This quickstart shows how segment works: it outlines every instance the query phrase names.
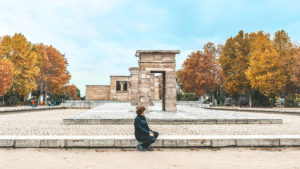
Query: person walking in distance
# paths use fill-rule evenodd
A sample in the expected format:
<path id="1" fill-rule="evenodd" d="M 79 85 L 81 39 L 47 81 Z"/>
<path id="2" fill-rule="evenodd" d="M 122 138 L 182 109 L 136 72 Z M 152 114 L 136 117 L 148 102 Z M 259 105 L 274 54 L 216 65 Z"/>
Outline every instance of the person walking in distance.
<path id="1" fill-rule="evenodd" d="M 35 106 L 35 100 L 33 98 L 31 102 L 32 108 L 36 107 Z"/>

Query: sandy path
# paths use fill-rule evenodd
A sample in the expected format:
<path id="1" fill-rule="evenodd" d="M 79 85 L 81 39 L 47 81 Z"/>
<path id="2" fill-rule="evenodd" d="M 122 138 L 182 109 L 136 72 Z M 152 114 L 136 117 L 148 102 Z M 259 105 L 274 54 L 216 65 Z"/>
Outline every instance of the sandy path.
<path id="1" fill-rule="evenodd" d="M 109 169 L 117 169 L 121 168 L 134 169 L 140 169 L 144 168 L 149 169 L 171 169 L 175 168 L 198 169 L 202 169 L 207 168 L 212 169 L 216 168 L 225 169 L 236 169 L 240 168 L 255 169 L 300 169 L 300 148 L 274 149 L 269 150 L 263 149 L 254 150 L 249 148 L 233 149 L 217 149 L 168 149 L 158 150 L 151 152 L 139 152 L 132 149 L 126 149 L 126 151 L 118 149 L 104 149 L 99 150 L 93 149 L 71 149 L 67 150 L 55 149 L 0 149 L 0 168 L 3 169 L 59 169 L 96 169 L 100 168 Z"/>

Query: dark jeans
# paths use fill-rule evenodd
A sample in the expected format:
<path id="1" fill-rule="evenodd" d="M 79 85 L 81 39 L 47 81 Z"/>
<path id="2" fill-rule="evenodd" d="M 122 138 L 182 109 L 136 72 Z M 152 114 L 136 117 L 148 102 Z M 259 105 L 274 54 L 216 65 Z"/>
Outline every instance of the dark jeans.
<path id="1" fill-rule="evenodd" d="M 151 144 L 155 142 L 159 134 L 157 133 L 159 132 L 152 131 L 154 135 L 155 136 L 149 136 L 140 140 L 138 140 L 142 145 L 143 147 L 147 147 Z"/>

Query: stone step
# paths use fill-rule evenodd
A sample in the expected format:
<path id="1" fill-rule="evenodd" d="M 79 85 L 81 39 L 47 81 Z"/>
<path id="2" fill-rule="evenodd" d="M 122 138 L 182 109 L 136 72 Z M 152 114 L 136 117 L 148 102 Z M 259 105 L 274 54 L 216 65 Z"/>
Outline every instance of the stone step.
<path id="1" fill-rule="evenodd" d="M 3 114 L 7 113 L 16 112 L 20 112 L 35 111 L 49 110 L 60 109 L 66 109 L 65 107 L 57 106 L 58 107 L 54 106 L 56 107 L 38 107 L 34 108 L 30 107 L 26 108 L 21 108 L 15 107 L 17 108 L 0 109 L 0 116 L 3 112 Z"/>
<path id="2" fill-rule="evenodd" d="M 275 109 L 269 108 L 243 108 L 235 107 L 237 108 L 223 107 L 204 107 L 204 109 L 219 110 L 228 111 L 245 112 L 249 112 L 262 113 L 266 113 L 281 114 L 298 115 L 300 115 L 300 109 L 290 110 Z"/>
<path id="3" fill-rule="evenodd" d="M 152 119 L 148 118 L 148 120 L 149 124 L 154 125 L 174 125 L 193 124 L 283 124 L 282 119 Z M 134 123 L 134 119 L 78 119 L 66 118 L 64 119 L 63 120 L 63 124 L 68 125 L 122 125 L 126 124 L 127 125 L 131 125 Z"/>
<path id="4" fill-rule="evenodd" d="M 300 135 L 160 135 L 157 140 L 151 147 L 174 148 L 204 147 L 275 147 L 296 146 L 300 146 Z M 0 147 L 33 148 L 129 148 L 136 147 L 137 142 L 133 135 L 110 135 L 106 136 L 0 136 Z"/>

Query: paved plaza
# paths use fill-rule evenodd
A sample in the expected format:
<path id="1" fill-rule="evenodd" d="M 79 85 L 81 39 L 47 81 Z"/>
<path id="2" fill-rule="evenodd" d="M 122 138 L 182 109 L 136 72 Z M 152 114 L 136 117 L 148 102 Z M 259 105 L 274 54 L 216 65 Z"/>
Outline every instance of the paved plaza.
<path id="1" fill-rule="evenodd" d="M 133 135 L 134 129 L 133 124 L 129 125 L 64 125 L 62 119 L 74 115 L 87 111 L 87 109 L 63 109 L 59 110 L 40 111 L 5 114 L 0 115 L 0 136 L 16 135 L 31 136 L 47 136 L 51 135 L 66 136 L 79 135 L 77 136 L 86 135 Z M 158 131 L 162 135 L 300 135 L 300 116 L 293 115 L 273 114 L 256 113 L 234 112 L 242 116 L 247 115 L 258 116 L 262 118 L 267 118 L 282 119 L 284 124 L 223 124 L 207 125 L 203 124 L 197 125 L 198 124 L 190 125 L 150 125 L 151 129 Z M 219 113 L 221 115 L 225 111 L 214 111 L 214 113 Z"/>
<path id="2" fill-rule="evenodd" d="M 216 110 L 212 110 L 189 106 L 187 105 L 177 105 L 177 112 L 166 112 L 161 110 L 162 104 L 157 101 L 154 106 L 150 106 L 147 114 L 147 118 L 150 124 L 214 124 L 218 123 L 227 124 L 251 124 L 255 123 L 262 124 L 282 124 L 282 119 L 264 115 L 245 112 L 243 113 L 232 111 Z M 133 121 L 136 115 L 135 111 L 137 107 L 129 105 L 131 103 L 121 103 L 107 102 L 109 103 L 104 103 L 90 110 L 77 114 L 64 118 L 64 124 L 129 124 L 133 124 Z"/>
<path id="3" fill-rule="evenodd" d="M 157 106 L 152 107 L 146 115 L 149 120 L 151 129 L 160 133 L 158 140 L 153 145 L 153 147 L 173 148 L 186 147 L 248 147 L 254 146 L 263 147 L 268 146 L 275 147 L 296 146 L 300 146 L 300 116 L 296 115 L 272 114 L 249 112 L 242 112 L 218 110 L 211 110 L 189 106 L 182 105 L 178 105 L 178 112 L 161 112 L 159 103 Z M 10 147 L 45 148 L 52 147 L 58 148 L 79 147 L 91 148 L 95 147 L 100 148 L 109 147 L 119 148 L 134 147 L 138 144 L 134 136 L 134 131 L 133 120 L 135 116 L 135 107 L 127 103 L 106 103 L 92 109 L 59 109 L 35 111 L 4 113 L 0 114 L 0 147 Z M 90 125 L 79 124 L 74 125 L 70 124 L 66 125 L 63 121 L 64 118 L 75 117 L 85 120 L 86 116 L 101 118 L 107 118 L 108 122 L 104 124 Z M 214 121 L 234 120 L 235 122 L 240 120 L 248 122 L 241 124 L 233 123 L 214 123 L 204 124 L 191 123 L 185 124 L 186 121 L 192 119 L 198 121 L 202 119 L 215 119 Z M 281 123 L 265 123 L 259 124 L 261 120 L 280 120 Z M 118 118 L 130 119 L 129 123 L 119 124 L 110 122 L 121 121 Z M 153 123 L 153 119 L 164 119 L 163 124 Z M 172 119 L 176 121 L 184 120 L 184 123 L 178 123 L 174 125 Z M 253 119 L 259 123 L 249 123 Z"/>

